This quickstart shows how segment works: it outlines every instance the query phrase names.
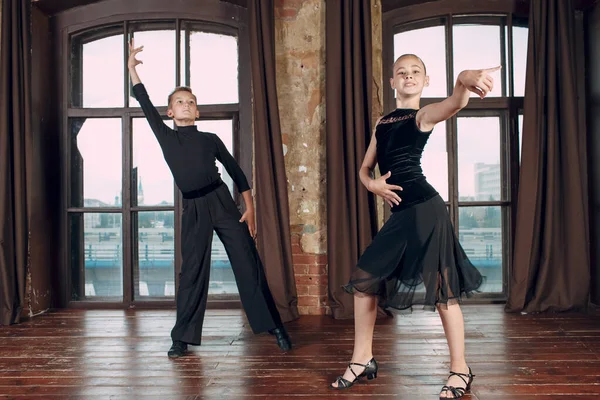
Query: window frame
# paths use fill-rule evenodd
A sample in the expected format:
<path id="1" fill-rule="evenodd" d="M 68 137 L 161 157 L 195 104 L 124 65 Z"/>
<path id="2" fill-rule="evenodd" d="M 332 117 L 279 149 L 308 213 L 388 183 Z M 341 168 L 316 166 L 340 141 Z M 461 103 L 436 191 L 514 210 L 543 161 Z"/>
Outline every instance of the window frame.
<path id="1" fill-rule="evenodd" d="M 524 104 L 524 97 L 514 96 L 513 49 L 513 26 L 528 26 L 528 7 L 524 4 L 509 2 L 458 0 L 439 0 L 434 8 L 429 4 L 418 4 L 406 7 L 396 6 L 392 1 L 384 1 L 382 9 L 382 49 L 384 101 L 383 108 L 385 113 L 391 112 L 395 107 L 394 91 L 387 84 L 389 77 L 393 76 L 392 67 L 394 60 L 394 36 L 398 33 L 416 29 L 437 26 L 445 26 L 447 62 L 446 71 L 447 93 L 451 95 L 454 84 L 453 26 L 461 24 L 478 24 L 499 26 L 501 39 L 506 40 L 506 46 L 500 45 L 502 68 L 508 68 L 508 73 L 501 73 L 502 97 L 489 97 L 482 100 L 472 101 L 462 110 L 446 122 L 446 142 L 448 158 L 448 183 L 449 199 L 446 203 L 456 234 L 460 234 L 458 221 L 460 209 L 465 207 L 486 206 L 499 206 L 501 211 L 503 243 L 502 262 L 502 275 L 503 279 L 502 292 L 498 293 L 487 292 L 479 294 L 469 301 L 486 303 L 507 300 L 508 291 L 509 273 L 512 261 L 514 230 L 516 219 L 516 207 L 518 190 L 519 168 L 518 115 Z M 463 117 L 481 117 L 484 116 L 500 116 L 501 186 L 502 199 L 498 201 L 460 201 L 458 190 L 458 142 L 457 119 Z M 421 106 L 440 101 L 444 97 L 429 97 L 421 99 Z M 389 218 L 390 212 L 385 208 L 384 219 Z"/>
<path id="2" fill-rule="evenodd" d="M 193 6 L 156 0 L 146 0 L 143 13 L 133 3 L 114 0 L 107 0 L 82 7 L 70 9 L 56 15 L 52 21 L 53 45 L 55 49 L 53 63 L 56 79 L 54 87 L 58 100 L 52 107 L 58 116 L 57 128 L 60 132 L 61 206 L 60 231 L 61 242 L 60 291 L 59 305 L 63 307 L 86 308 L 173 307 L 176 303 L 173 298 L 134 297 L 134 264 L 133 221 L 136 213 L 147 211 L 174 211 L 175 250 L 174 281 L 178 291 L 178 276 L 181 266 L 181 240 L 180 236 L 182 205 L 181 194 L 174 183 L 174 206 L 132 206 L 131 197 L 133 136 L 131 132 L 132 118 L 145 117 L 140 107 L 128 107 L 130 86 L 126 63 L 124 63 L 124 107 L 104 108 L 84 108 L 71 103 L 75 88 L 71 87 L 78 65 L 72 71 L 71 64 L 72 39 L 87 42 L 116 34 L 123 34 L 125 61 L 128 57 L 126 42 L 132 27 L 137 31 L 160 28 L 161 24 L 175 30 L 176 40 L 176 56 L 175 63 L 176 85 L 189 84 L 189 67 L 181 77 L 180 37 L 183 33 L 195 30 L 236 36 L 238 41 L 239 89 L 238 104 L 199 105 L 200 120 L 232 119 L 234 156 L 251 183 L 253 150 L 250 55 L 247 8 L 218 0 L 204 0 L 201 6 Z M 122 207 L 70 207 L 71 170 L 71 144 L 70 119 L 75 118 L 111 118 L 122 119 L 122 172 Z M 94 212 L 122 214 L 123 278 L 123 297 L 116 302 L 114 298 L 104 299 L 96 296 L 92 299 L 72 300 L 71 240 L 70 227 L 71 216 Z M 208 308 L 239 308 L 239 298 L 238 294 L 209 296 Z M 165 117 L 167 107 L 157 107 L 159 113 Z M 186 54 L 189 58 L 189 40 L 185 40 L 188 50 Z"/>

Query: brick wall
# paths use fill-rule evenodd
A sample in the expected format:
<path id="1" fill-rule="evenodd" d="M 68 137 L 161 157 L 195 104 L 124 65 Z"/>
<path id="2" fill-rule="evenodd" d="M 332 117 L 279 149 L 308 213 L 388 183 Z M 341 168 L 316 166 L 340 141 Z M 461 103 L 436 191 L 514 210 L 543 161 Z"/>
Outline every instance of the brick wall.
<path id="1" fill-rule="evenodd" d="M 301 239 L 305 227 L 301 225 L 291 226 L 292 234 L 292 246 L 293 260 L 298 298 L 298 306 L 300 314 L 305 315 L 320 315 L 329 313 L 327 290 L 328 286 L 327 265 L 327 256 L 323 255 L 306 253 L 302 248 Z"/>
<path id="2" fill-rule="evenodd" d="M 327 301 L 326 208 L 325 93 L 325 0 L 275 0 L 275 43 L 277 70 L 277 84 L 279 108 L 287 178 L 294 265 L 299 311 L 303 315 L 320 315 L 328 312 Z"/>
<path id="3" fill-rule="evenodd" d="M 279 108 L 287 177 L 294 266 L 300 315 L 330 314 L 327 295 L 328 288 L 327 265 L 326 155 L 325 64 L 326 0 L 275 0 L 275 48 L 277 68 L 277 84 Z M 374 77 L 373 98 L 373 115 L 376 119 L 382 112 L 381 43 L 381 0 L 371 0 L 373 21 L 373 73 Z"/>

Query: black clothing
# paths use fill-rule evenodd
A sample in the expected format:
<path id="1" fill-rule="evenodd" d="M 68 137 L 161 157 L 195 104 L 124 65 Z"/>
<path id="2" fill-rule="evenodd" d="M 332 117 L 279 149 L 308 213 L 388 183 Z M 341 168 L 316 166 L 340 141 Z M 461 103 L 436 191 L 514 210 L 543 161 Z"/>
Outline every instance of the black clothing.
<path id="1" fill-rule="evenodd" d="M 380 173 L 384 175 L 391 170 L 391 175 L 387 182 L 388 184 L 401 186 L 404 190 L 396 192 L 402 200 L 400 204 L 392 208 L 391 212 L 397 212 L 433 198 L 438 193 L 427 181 L 423 173 L 420 162 L 423 151 L 431 132 L 421 132 L 417 126 L 415 118 L 417 110 L 407 109 L 397 109 L 381 119 L 376 128 L 377 152 L 377 157 Z"/>
<path id="2" fill-rule="evenodd" d="M 231 264 L 238 287 L 241 301 L 251 327 L 254 333 L 266 332 L 282 325 L 280 317 L 268 286 L 261 261 L 252 238 L 249 233 L 246 223 L 239 223 L 241 215 L 234 202 L 226 185 L 222 185 L 204 197 L 183 200 L 182 233 L 182 255 L 183 261 L 177 296 L 177 321 L 171 333 L 172 339 L 199 346 L 201 339 L 201 335 L 208 294 L 212 238 L 214 229 L 224 245 Z"/>
<path id="3" fill-rule="evenodd" d="M 434 310 L 436 305 L 445 306 L 459 302 L 463 294 L 469 295 L 480 287 L 483 279 L 480 273 L 469 260 L 455 235 L 444 201 L 428 183 L 422 173 L 420 162 L 423 149 L 431 132 L 421 132 L 416 125 L 415 118 L 417 111 L 398 109 L 382 119 L 376 129 L 378 162 L 382 176 L 391 170 L 393 175 L 386 182 L 401 186 L 405 190 L 397 192 L 403 202 L 393 208 L 394 212 L 359 259 L 357 266 L 349 282 L 344 288 L 355 295 L 365 294 L 378 296 L 382 307 L 400 310 L 411 309 L 413 305 L 422 305 L 425 309 Z"/>
<path id="4" fill-rule="evenodd" d="M 182 192 L 183 199 L 193 199 L 203 197 L 215 190 L 219 187 L 225 183 L 220 179 L 212 183 L 197 190 L 192 191 L 188 192 Z"/>
<path id="5" fill-rule="evenodd" d="M 227 187 L 221 180 L 215 162 L 220 161 L 236 184 L 240 193 L 250 189 L 245 175 L 217 135 L 200 131 L 194 126 L 179 127 L 175 130 L 168 128 L 151 102 L 143 84 L 133 86 L 133 91 L 161 147 L 166 161 L 183 196 L 182 237 L 182 264 L 177 295 L 177 320 L 171 334 L 174 343 L 200 344 L 208 293 L 213 229 L 217 233 L 225 248 L 233 270 L 242 303 L 250 325 L 254 333 L 264 332 L 283 326 L 267 283 L 262 263 L 246 223 L 240 223 L 241 215 Z M 170 353 L 177 355 L 184 352 L 177 348 Z"/>
<path id="6" fill-rule="evenodd" d="M 251 189 L 243 172 L 233 157 L 227 150 L 224 144 L 216 134 L 199 131 L 195 125 L 191 126 L 176 127 L 176 130 L 169 128 L 151 102 L 144 86 L 140 83 L 133 86 L 133 92 L 141 107 L 161 147 L 165 159 L 174 177 L 175 182 L 180 190 L 185 193 L 200 189 L 220 179 L 215 159 L 221 162 L 237 186 L 240 193 Z"/>

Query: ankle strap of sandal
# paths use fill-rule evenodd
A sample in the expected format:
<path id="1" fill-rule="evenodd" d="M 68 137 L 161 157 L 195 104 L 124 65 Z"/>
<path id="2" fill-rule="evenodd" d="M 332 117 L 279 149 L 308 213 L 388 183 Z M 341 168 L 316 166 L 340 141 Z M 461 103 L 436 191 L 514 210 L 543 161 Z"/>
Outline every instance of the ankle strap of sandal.
<path id="1" fill-rule="evenodd" d="M 470 379 L 471 378 L 471 374 L 456 373 L 457 372 L 450 371 L 449 378 L 453 376 L 457 376 L 466 384 L 464 385 L 468 385 L 468 381 L 464 378 Z"/>
<path id="2" fill-rule="evenodd" d="M 358 375 L 353 371 L 352 366 L 354 365 L 362 367 L 366 370 L 370 365 L 371 365 L 372 361 L 370 361 L 366 364 L 354 363 L 352 362 L 348 364 L 348 367 L 350 371 L 351 371 L 355 378 L 358 378 Z"/>
<path id="3" fill-rule="evenodd" d="M 469 373 L 465 374 L 466 373 L 459 373 L 452 371 L 450 371 L 449 378 L 453 376 L 456 376 L 462 379 L 466 386 L 467 385 L 469 384 L 468 380 L 472 379 L 475 375 L 473 375 L 470 366 L 469 369 Z"/>

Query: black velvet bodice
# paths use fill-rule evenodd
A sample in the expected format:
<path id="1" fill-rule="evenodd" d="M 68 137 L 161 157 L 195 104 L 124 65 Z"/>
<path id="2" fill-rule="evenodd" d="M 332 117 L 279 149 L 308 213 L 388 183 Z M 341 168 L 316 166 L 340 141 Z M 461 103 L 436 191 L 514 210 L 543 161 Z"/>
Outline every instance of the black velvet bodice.
<path id="1" fill-rule="evenodd" d="M 385 175 L 390 170 L 392 176 L 387 180 L 387 184 L 400 185 L 404 190 L 396 192 L 402 200 L 399 206 L 394 206 L 391 212 L 396 212 L 433 198 L 438 193 L 426 180 L 421 167 L 421 159 L 423 151 L 431 132 L 421 132 L 416 123 L 416 115 L 418 110 L 412 109 L 397 109 L 382 118 L 376 127 L 377 153 L 377 158 L 381 175 Z"/>

